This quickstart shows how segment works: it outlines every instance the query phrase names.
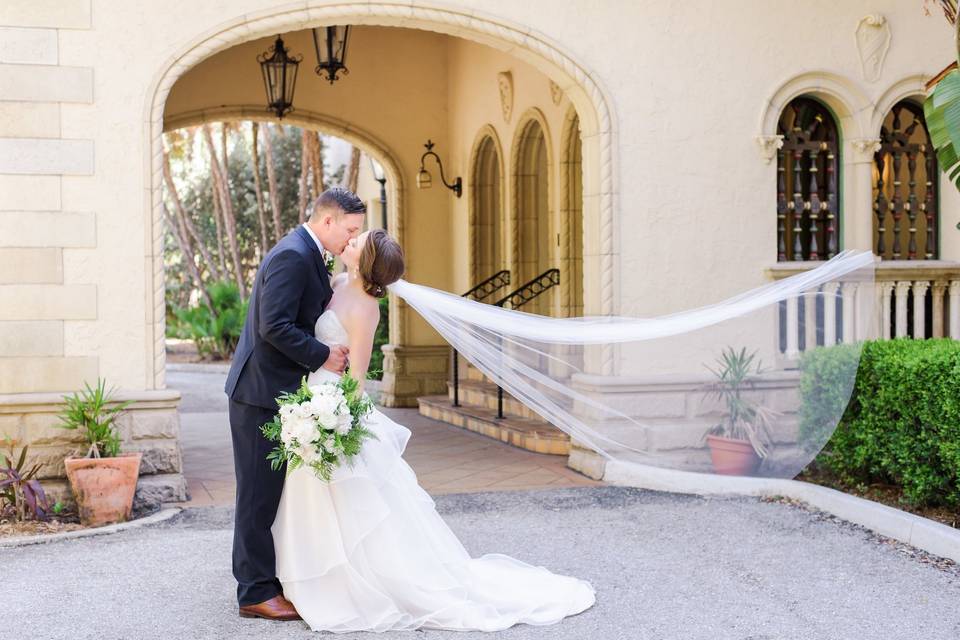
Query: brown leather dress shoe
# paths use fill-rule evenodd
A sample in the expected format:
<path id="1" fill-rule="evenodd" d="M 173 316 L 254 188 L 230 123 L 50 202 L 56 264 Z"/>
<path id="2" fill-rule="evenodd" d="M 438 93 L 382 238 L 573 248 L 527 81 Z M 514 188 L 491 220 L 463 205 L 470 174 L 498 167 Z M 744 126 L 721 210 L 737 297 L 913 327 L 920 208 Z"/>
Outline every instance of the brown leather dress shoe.
<path id="1" fill-rule="evenodd" d="M 302 619 L 291 602 L 286 599 L 280 594 L 264 602 L 252 605 L 247 605 L 239 607 L 239 613 L 240 617 L 249 618 L 262 618 L 272 620 L 283 621 L 298 620 Z"/>

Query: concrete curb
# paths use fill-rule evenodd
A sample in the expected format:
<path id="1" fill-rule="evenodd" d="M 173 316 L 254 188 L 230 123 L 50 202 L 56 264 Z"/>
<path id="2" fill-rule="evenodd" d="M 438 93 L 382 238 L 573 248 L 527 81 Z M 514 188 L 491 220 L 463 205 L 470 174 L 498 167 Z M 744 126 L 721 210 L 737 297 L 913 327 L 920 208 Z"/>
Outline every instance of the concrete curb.
<path id="1" fill-rule="evenodd" d="M 229 372 L 230 367 L 230 363 L 166 363 L 166 371 L 193 373 L 212 373 L 225 374 Z"/>
<path id="2" fill-rule="evenodd" d="M 960 531 L 926 518 L 826 487 L 795 480 L 737 477 L 662 469 L 623 461 L 607 461 L 603 480 L 612 484 L 662 491 L 702 495 L 729 495 L 765 497 L 780 496 L 791 498 L 852 523 L 863 526 L 881 535 L 898 540 L 935 555 L 960 562 Z"/>
<path id="3" fill-rule="evenodd" d="M 0 548 L 10 548 L 49 543 L 69 539 L 82 538 L 110 534 L 156 524 L 168 520 L 184 510 L 180 507 L 169 507 L 149 516 L 126 522 L 86 529 L 42 535 L 24 536 L 4 538 L 0 538 Z"/>

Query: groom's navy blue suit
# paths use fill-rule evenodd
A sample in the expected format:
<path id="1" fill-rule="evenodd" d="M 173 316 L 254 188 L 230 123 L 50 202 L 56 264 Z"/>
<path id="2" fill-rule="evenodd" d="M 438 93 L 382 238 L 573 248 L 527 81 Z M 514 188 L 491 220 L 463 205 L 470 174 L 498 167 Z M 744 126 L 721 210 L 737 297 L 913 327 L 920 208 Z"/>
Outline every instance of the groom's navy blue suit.
<path id="1" fill-rule="evenodd" d="M 329 356 L 329 348 L 314 338 L 315 323 L 332 297 L 332 291 L 321 251 L 305 228 L 299 226 L 279 242 L 261 262 L 251 294 L 248 313 L 226 382 L 237 485 L 233 554 L 233 573 L 239 584 L 237 593 L 240 606 L 263 602 L 281 593 L 280 584 L 275 575 L 275 553 L 270 529 L 277 511 L 284 481 L 285 468 L 273 471 L 266 457 L 275 445 L 263 437 L 259 427 L 270 421 L 277 411 L 276 397 L 299 386 L 302 377 L 322 366 Z"/>

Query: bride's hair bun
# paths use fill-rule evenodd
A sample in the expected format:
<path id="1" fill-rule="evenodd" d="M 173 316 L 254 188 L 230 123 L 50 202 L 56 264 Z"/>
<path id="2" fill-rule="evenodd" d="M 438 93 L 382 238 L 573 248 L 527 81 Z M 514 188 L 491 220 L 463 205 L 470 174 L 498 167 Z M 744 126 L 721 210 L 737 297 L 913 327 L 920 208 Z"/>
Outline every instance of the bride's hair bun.
<path id="1" fill-rule="evenodd" d="M 405 264 L 403 252 L 397 241 L 381 229 L 373 229 L 368 234 L 359 261 L 359 272 L 364 284 L 364 289 L 369 295 L 379 298 L 385 297 L 387 293 L 387 286 L 397 281 L 403 276 L 405 269 Z"/>

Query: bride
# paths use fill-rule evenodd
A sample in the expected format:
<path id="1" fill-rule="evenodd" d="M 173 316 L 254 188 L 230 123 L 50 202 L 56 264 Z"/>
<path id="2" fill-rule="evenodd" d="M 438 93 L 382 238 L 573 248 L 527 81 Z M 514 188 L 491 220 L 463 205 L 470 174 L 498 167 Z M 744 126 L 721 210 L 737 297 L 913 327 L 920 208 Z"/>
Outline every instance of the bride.
<path id="1" fill-rule="evenodd" d="M 367 440 L 351 466 L 338 467 L 329 483 L 319 480 L 307 466 L 287 474 L 272 531 L 276 556 L 276 573 L 286 597 L 313 630 L 337 632 L 430 629 L 498 631 L 519 623 L 547 625 L 590 608 L 595 602 L 594 588 L 585 580 L 558 575 L 499 553 L 472 558 L 434 508 L 434 503 L 401 456 L 412 432 L 375 409 L 368 426 L 378 438 Z M 379 316 L 378 298 L 386 296 L 386 286 L 398 281 L 405 269 L 400 245 L 382 230 L 371 230 L 350 241 L 340 258 L 349 271 L 333 279 L 334 297 L 316 322 L 315 338 L 325 343 L 349 346 L 351 375 L 364 384 Z M 308 384 L 337 380 L 336 374 L 321 368 L 310 375 Z"/>

